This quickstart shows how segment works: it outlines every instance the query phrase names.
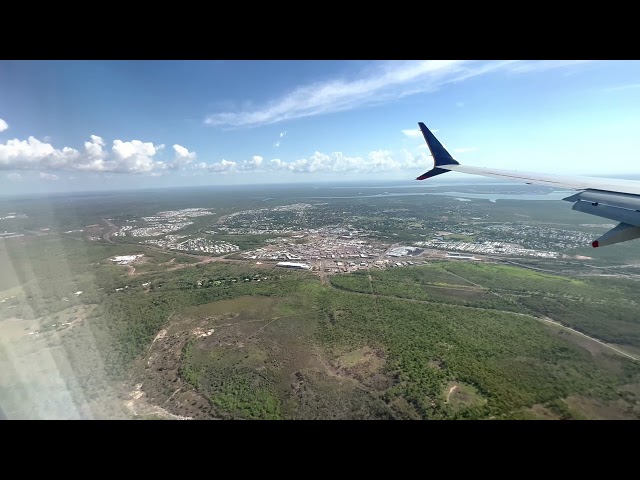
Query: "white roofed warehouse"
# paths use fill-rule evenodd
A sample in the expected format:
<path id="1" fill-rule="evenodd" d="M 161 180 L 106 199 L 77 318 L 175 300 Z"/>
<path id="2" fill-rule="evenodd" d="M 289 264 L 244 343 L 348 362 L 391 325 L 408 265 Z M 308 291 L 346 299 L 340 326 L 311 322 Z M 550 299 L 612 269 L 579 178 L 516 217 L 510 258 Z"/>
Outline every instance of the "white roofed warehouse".
<path id="1" fill-rule="evenodd" d="M 287 268 L 306 270 L 310 270 L 311 266 L 307 264 L 303 263 L 289 262 L 279 262 L 275 265 L 277 266 Z"/>

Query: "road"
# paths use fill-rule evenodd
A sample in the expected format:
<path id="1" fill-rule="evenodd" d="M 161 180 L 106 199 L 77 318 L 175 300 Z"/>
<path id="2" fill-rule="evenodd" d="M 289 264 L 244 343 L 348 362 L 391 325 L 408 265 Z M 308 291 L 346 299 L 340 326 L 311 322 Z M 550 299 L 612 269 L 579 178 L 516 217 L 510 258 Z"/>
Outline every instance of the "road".
<path id="1" fill-rule="evenodd" d="M 112 239 L 111 241 L 111 236 L 120 228 L 108 220 L 103 218 L 101 220 L 107 224 L 110 229 L 103 235 L 103 239 L 107 242 L 112 244 L 115 243 Z"/>
<path id="2" fill-rule="evenodd" d="M 558 322 L 547 317 L 548 318 L 537 318 L 538 320 L 552 324 L 556 326 L 572 332 L 576 334 L 584 337 L 590 340 L 598 343 L 614 351 L 631 359 L 636 361 L 640 361 L 640 359 L 637 358 L 602 341 L 595 338 L 587 335 L 570 327 L 568 327 Z"/>

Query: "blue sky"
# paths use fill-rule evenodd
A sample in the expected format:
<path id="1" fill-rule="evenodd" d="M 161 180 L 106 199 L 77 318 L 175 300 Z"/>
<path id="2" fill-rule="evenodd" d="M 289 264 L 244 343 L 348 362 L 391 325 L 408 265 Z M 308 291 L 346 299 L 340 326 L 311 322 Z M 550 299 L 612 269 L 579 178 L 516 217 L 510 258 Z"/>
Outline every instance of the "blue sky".
<path id="1" fill-rule="evenodd" d="M 200 185 L 359 180 L 412 179 L 431 168 L 432 162 L 416 124 L 423 121 L 462 164 L 565 174 L 621 176 L 640 173 L 640 61 L 455 61 L 0 61 L 0 194 Z M 450 173 L 448 179 L 463 175 Z"/>

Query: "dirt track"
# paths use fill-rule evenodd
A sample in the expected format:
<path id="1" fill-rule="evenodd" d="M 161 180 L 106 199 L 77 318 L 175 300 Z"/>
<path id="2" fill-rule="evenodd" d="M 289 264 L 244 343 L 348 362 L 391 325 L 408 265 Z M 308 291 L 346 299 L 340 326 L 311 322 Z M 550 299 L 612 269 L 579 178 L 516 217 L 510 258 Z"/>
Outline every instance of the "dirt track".
<path id="1" fill-rule="evenodd" d="M 448 403 L 451 395 L 454 391 L 458 389 L 458 387 L 457 385 L 453 385 L 455 386 L 451 387 L 447 396 L 446 403 Z"/>

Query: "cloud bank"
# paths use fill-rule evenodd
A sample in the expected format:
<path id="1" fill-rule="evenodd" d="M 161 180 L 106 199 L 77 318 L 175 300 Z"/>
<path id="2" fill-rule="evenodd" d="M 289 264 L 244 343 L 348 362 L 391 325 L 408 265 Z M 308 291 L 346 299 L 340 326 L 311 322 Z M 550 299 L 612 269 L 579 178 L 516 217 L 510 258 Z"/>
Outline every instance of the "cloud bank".
<path id="1" fill-rule="evenodd" d="M 356 156 L 348 156 L 341 152 L 335 152 L 328 154 L 317 151 L 310 156 L 287 162 L 277 158 L 266 161 L 260 156 L 254 156 L 250 159 L 239 162 L 224 160 L 220 162 L 208 164 L 203 161 L 195 166 L 203 171 L 226 173 L 255 172 L 326 173 L 366 173 L 383 172 L 396 170 L 430 168 L 433 164 L 431 157 L 425 153 L 415 155 L 405 149 L 397 154 L 384 150 L 377 150 L 369 153 L 366 157 Z"/>
<path id="2" fill-rule="evenodd" d="M 218 162 L 195 162 L 197 154 L 178 144 L 173 144 L 173 159 L 166 161 L 157 160 L 157 155 L 166 145 L 138 140 L 124 141 L 118 139 L 113 141 L 110 149 L 102 137 L 93 135 L 85 142 L 82 151 L 69 147 L 57 148 L 32 136 L 26 140 L 12 139 L 0 145 L 0 170 L 14 171 L 5 177 L 15 182 L 22 178 L 18 171 L 39 170 L 38 179 L 52 181 L 60 177 L 53 172 L 68 171 L 103 173 L 120 173 L 160 175 L 173 170 L 218 173 L 277 172 L 308 173 L 368 173 L 420 168 L 427 168 L 432 164 L 429 155 L 425 153 L 413 154 L 407 150 L 396 153 L 385 150 L 375 150 L 364 156 L 350 156 L 342 152 L 324 153 L 316 151 L 310 156 L 287 162 L 278 158 L 267 160 L 262 156 L 256 155 L 242 161 L 222 160 Z"/>
<path id="3" fill-rule="evenodd" d="M 30 135 L 27 140 L 11 139 L 0 145 L 0 169 L 7 170 L 59 170 L 95 172 L 145 173 L 168 168 L 181 169 L 196 159 L 196 154 L 177 144 L 173 146 L 175 154 L 174 159 L 168 162 L 155 160 L 155 156 L 164 148 L 163 144 L 157 145 L 139 140 L 123 141 L 118 139 L 114 140 L 110 150 L 101 136 L 91 135 L 89 140 L 84 142 L 84 149 L 80 151 L 70 147 L 56 148 L 50 143 L 41 141 Z"/>

